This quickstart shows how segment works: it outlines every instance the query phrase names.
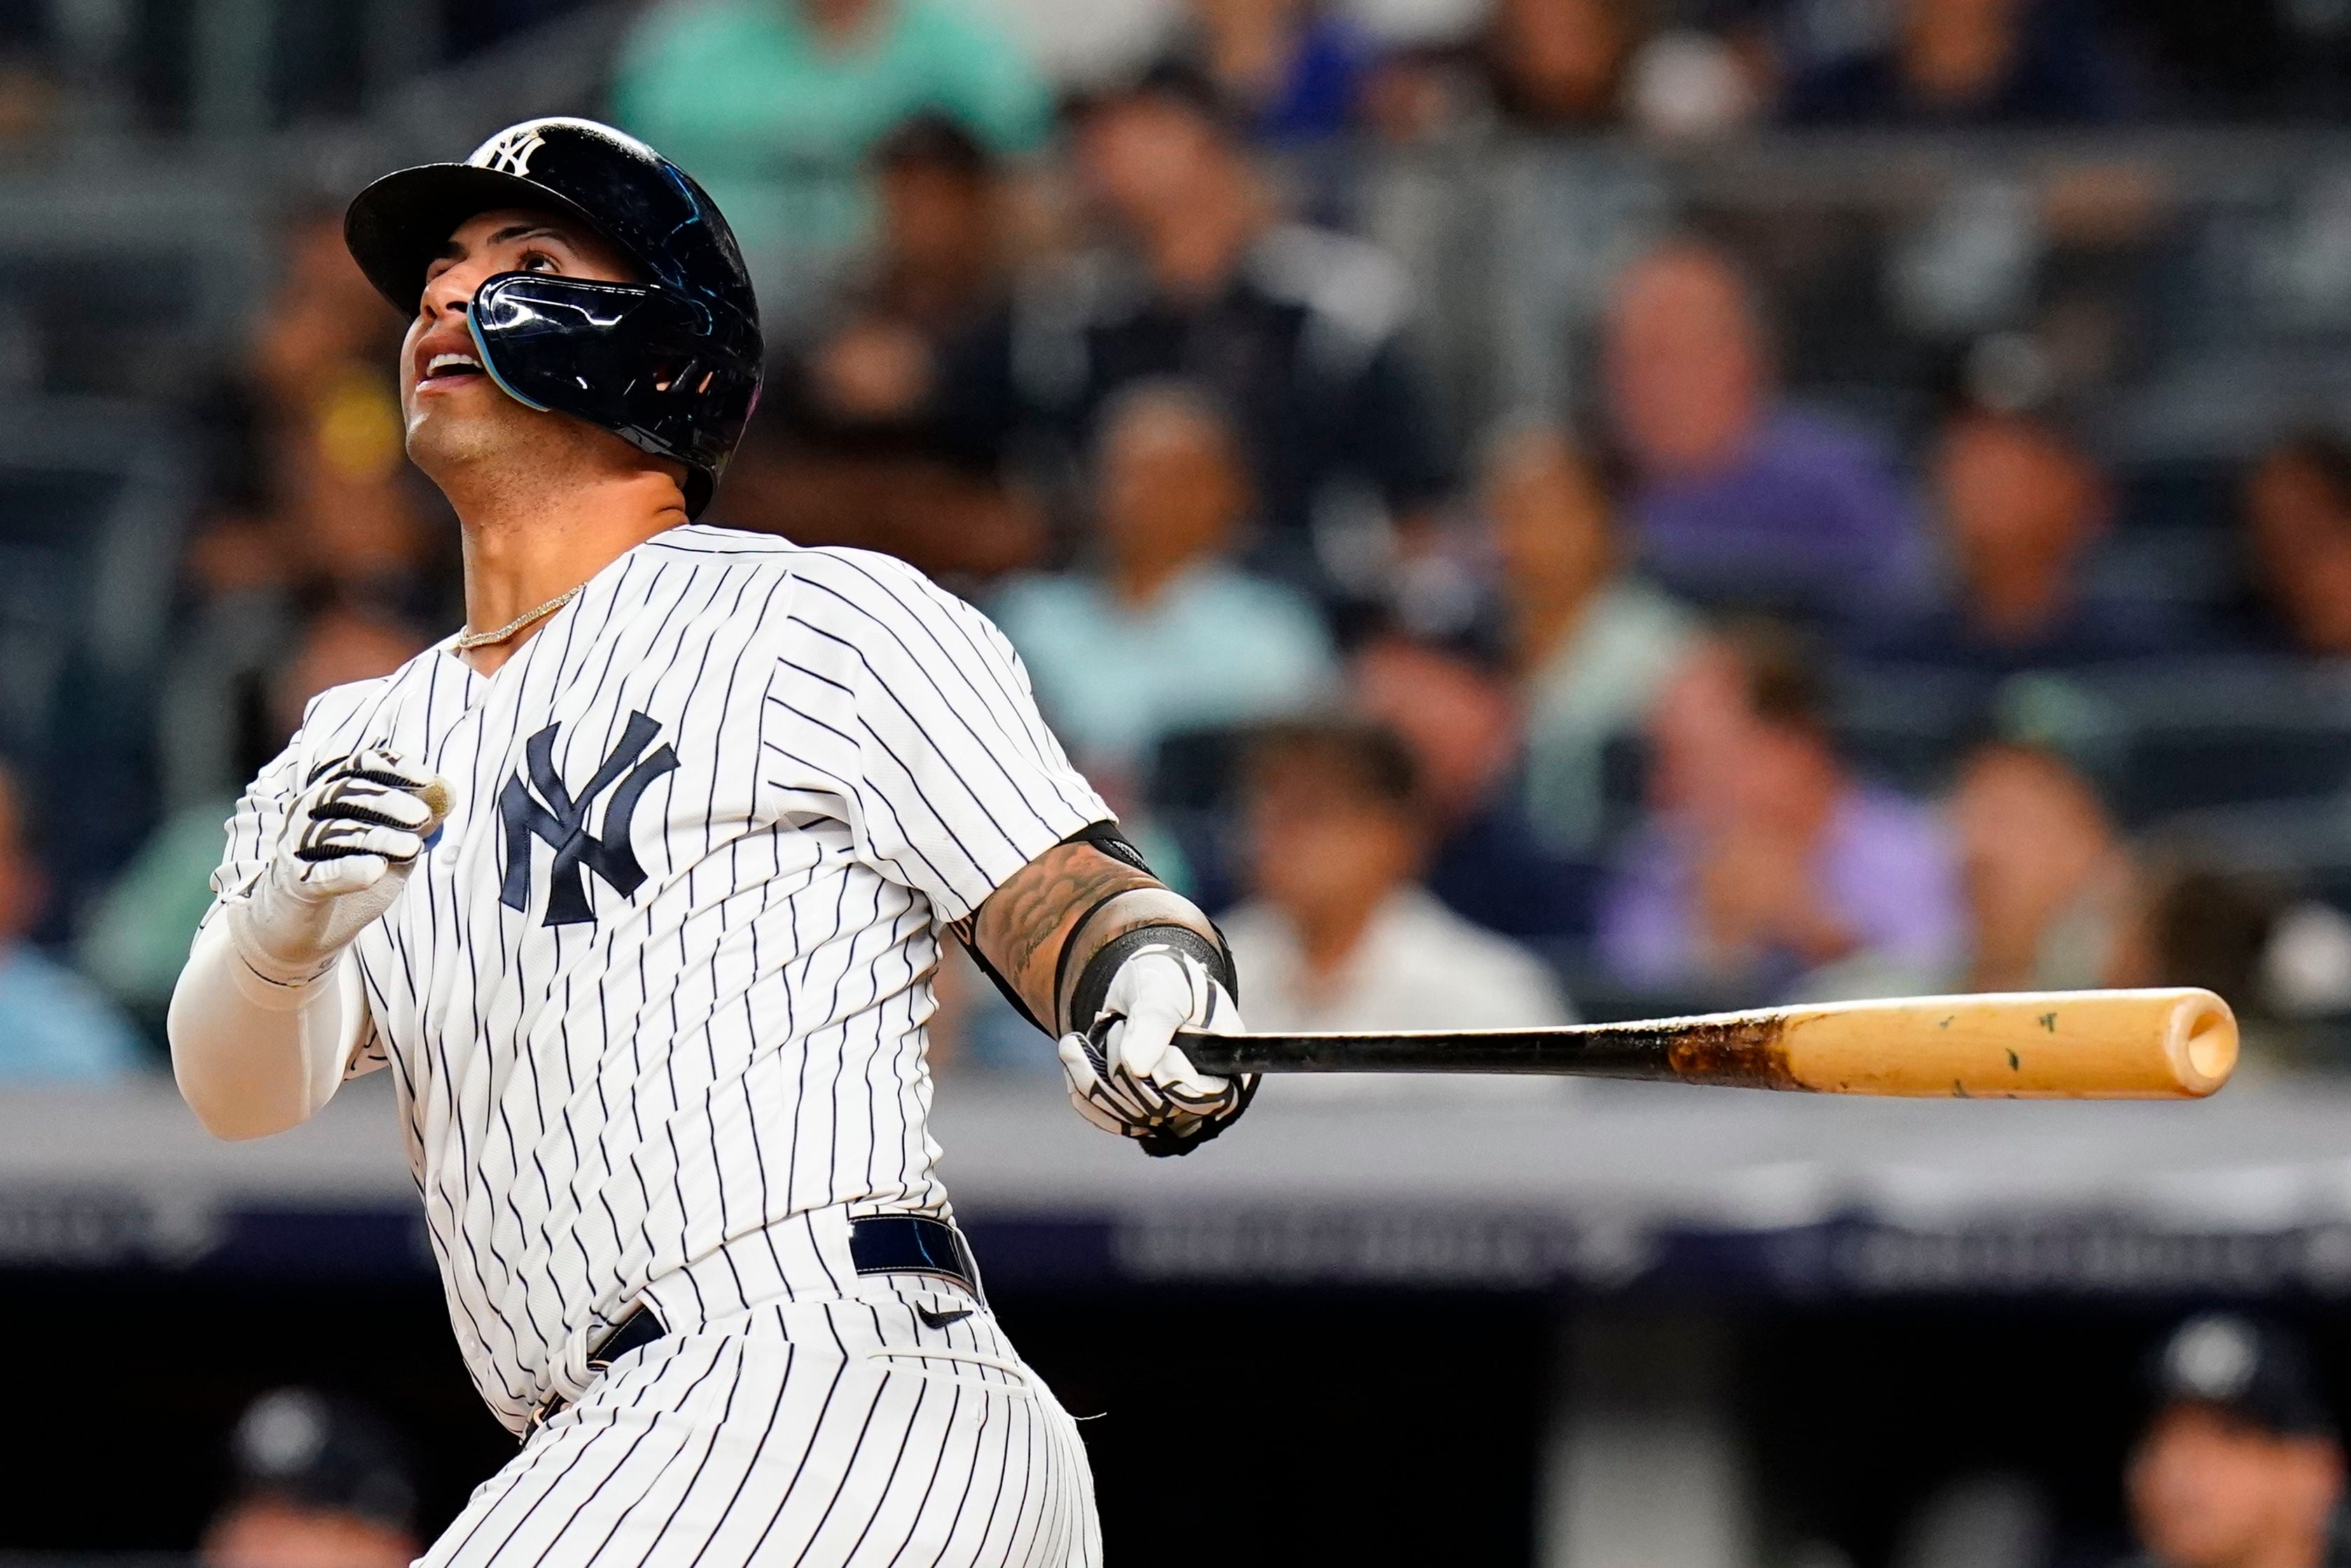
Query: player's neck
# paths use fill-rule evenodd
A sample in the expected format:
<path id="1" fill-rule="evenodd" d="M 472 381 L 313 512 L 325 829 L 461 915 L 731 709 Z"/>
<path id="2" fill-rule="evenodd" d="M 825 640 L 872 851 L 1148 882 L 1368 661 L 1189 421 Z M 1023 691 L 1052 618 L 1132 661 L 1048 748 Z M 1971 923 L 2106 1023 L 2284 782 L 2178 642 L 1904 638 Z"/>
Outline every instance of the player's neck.
<path id="1" fill-rule="evenodd" d="M 662 472 L 643 470 L 544 490 L 507 487 L 451 497 L 461 520 L 467 630 L 477 632 L 496 629 L 584 583 L 630 549 L 687 520 L 677 485 Z M 521 629 L 513 638 L 462 654 L 477 674 L 492 674 L 545 624 L 543 621 Z"/>

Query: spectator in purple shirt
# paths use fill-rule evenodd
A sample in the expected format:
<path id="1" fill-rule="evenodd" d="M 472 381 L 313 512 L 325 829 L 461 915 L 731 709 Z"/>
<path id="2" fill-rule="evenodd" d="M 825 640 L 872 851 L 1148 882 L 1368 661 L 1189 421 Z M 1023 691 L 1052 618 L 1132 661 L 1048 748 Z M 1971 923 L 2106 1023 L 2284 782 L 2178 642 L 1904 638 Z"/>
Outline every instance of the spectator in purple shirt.
<path id="1" fill-rule="evenodd" d="M 1651 718 L 1653 823 L 1635 837 L 1600 908 L 1601 956 L 1620 981 L 1642 988 L 1685 989 L 1726 1001 L 1876 994 L 1930 988 L 1947 977 L 1961 946 L 1960 893 L 1953 845 L 1926 807 L 1857 780 L 1840 758 L 1826 728 L 1823 685 L 1801 642 L 1783 628 L 1761 622 L 1732 627 L 1705 641 L 1667 687 Z"/>
<path id="2" fill-rule="evenodd" d="M 1635 261 L 1616 280 L 1604 321 L 1604 369 L 1614 431 L 1635 471 L 1632 507 L 1643 561 L 1667 587 L 1701 601 L 1766 607 L 1818 617 L 1842 616 L 1915 593 L 1922 559 L 1916 520 L 1884 455 L 1855 431 L 1785 405 L 1753 292 L 1726 255 L 1700 242 L 1677 239 Z"/>

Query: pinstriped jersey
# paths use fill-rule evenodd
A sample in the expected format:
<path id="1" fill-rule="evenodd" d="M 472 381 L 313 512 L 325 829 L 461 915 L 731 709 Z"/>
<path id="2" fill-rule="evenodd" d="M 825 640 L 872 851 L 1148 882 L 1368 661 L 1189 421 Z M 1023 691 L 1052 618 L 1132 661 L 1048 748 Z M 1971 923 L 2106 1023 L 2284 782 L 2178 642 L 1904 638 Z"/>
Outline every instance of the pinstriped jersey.
<path id="1" fill-rule="evenodd" d="M 369 747 L 384 747 L 450 780 L 453 810 L 398 900 L 354 945 L 371 1020 L 354 1071 L 388 1065 L 458 1343 L 487 1403 L 518 1429 L 572 1352 L 601 1336 L 649 1282 L 685 1272 L 706 1316 L 769 1297 L 832 1291 L 809 1216 L 828 1208 L 946 1211 L 925 1119 L 932 1090 L 922 1051 L 940 933 L 1041 852 L 1109 812 L 1040 719 L 1019 659 L 987 619 L 894 559 L 693 525 L 657 536 L 608 566 L 490 677 L 478 676 L 443 643 L 386 678 L 335 688 L 313 701 L 299 733 L 240 800 L 214 889 L 233 896 L 262 873 L 293 796 L 323 763 Z"/>

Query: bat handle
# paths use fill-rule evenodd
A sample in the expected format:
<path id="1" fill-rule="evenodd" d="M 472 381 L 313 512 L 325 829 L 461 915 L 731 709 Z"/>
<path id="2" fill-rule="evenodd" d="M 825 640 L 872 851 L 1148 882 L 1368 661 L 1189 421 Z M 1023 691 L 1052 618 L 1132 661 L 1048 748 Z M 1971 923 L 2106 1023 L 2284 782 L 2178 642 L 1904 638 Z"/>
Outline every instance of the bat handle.
<path id="1" fill-rule="evenodd" d="M 1172 1043 L 1184 1051 L 1186 1057 L 1196 1071 L 1216 1076 L 1229 1076 L 1249 1069 L 1243 1064 L 1238 1047 L 1243 1037 L 1227 1036 L 1192 1030 L 1178 1030 Z"/>

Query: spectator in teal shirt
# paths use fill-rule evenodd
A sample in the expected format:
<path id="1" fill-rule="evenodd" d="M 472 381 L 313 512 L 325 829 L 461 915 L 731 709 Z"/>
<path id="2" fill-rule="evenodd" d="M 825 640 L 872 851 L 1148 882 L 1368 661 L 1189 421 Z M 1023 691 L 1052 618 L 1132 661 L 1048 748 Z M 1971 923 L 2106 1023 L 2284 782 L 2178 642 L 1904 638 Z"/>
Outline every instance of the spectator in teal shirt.
<path id="1" fill-rule="evenodd" d="M 1221 412 L 1199 391 L 1177 381 L 1140 382 L 1112 398 L 1102 419 L 1094 463 L 1099 554 L 1089 572 L 1024 578 L 1007 588 L 991 606 L 998 624 L 1027 663 L 1040 706 L 1082 766 L 1114 786 L 1138 782 L 1160 739 L 1186 730 L 1221 728 L 1307 712 L 1337 695 L 1337 667 L 1322 621 L 1307 601 L 1286 586 L 1247 572 L 1222 559 L 1249 514 L 1250 489 L 1237 435 Z"/>
<path id="2" fill-rule="evenodd" d="M 26 844 L 23 795 L 12 774 L 0 768 L 0 1087 L 69 1082 L 92 1082 L 133 1073 L 145 1065 L 145 1052 L 130 1024 L 87 980 L 40 953 L 26 940 L 45 897 L 45 882 Z"/>
<path id="3" fill-rule="evenodd" d="M 654 9 L 624 47 L 618 65 L 613 110 L 618 121 L 695 174 L 726 214 L 750 261 L 771 318 L 788 311 L 807 283 L 862 235 L 868 218 L 863 162 L 874 143 L 909 116 L 930 111 L 954 120 L 1001 155 L 1038 147 L 1050 128 L 1051 92 L 1023 49 L 972 0 L 671 0 Z"/>

